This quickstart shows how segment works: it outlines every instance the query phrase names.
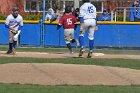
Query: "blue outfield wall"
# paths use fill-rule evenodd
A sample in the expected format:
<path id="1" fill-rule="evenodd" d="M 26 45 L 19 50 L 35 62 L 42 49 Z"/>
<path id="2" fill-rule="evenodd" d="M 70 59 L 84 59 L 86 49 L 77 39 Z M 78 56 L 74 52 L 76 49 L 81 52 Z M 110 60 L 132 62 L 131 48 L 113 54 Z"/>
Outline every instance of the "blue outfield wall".
<path id="1" fill-rule="evenodd" d="M 9 38 L 9 33 L 5 27 L 6 26 L 2 23 L 0 23 L 0 44 L 8 44 L 9 39 L 8 36 Z"/>
<path id="2" fill-rule="evenodd" d="M 108 46 L 119 47 L 123 46 L 121 47 L 140 47 L 140 25 L 115 25 L 111 24 L 113 25 L 106 24 L 106 25 L 101 24 L 103 25 L 99 25 L 99 29 L 95 34 L 95 45 L 98 46 Z"/>
<path id="3" fill-rule="evenodd" d="M 26 45 L 27 46 L 40 46 L 41 44 L 41 29 L 40 31 L 41 27 L 40 29 L 40 24 L 33 24 L 27 23 L 29 24 L 24 24 L 23 30 L 21 31 L 20 36 L 20 45 L 22 46 Z"/>
<path id="4" fill-rule="evenodd" d="M 48 46 L 66 46 L 64 39 L 64 30 L 62 26 L 61 28 L 57 30 L 56 27 L 56 25 L 47 24 L 46 27 L 46 28 L 45 32 L 46 30 L 45 35 L 45 45 Z M 75 38 L 79 39 L 78 38 L 79 32 L 79 27 L 80 29 L 79 25 L 75 31 Z M 74 46 L 75 46 L 75 44 L 71 44 Z"/>
<path id="5" fill-rule="evenodd" d="M 95 32 L 95 46 L 116 47 L 140 47 L 140 23 L 134 23 L 130 22 L 126 23 L 106 22 L 99 22 L 99 26 L 98 24 L 99 30 Z M 41 46 L 43 42 L 44 42 L 45 45 L 46 46 L 58 46 L 56 47 L 62 46 L 66 46 L 64 40 L 64 31 L 62 26 L 58 31 L 56 28 L 56 24 L 46 24 L 45 27 L 45 34 L 43 36 L 41 31 L 41 26 L 39 22 L 37 23 L 29 23 L 29 22 L 24 24 L 23 31 L 21 32 L 19 42 L 20 42 L 20 46 Z M 0 40 L 0 44 L 8 44 L 8 39 L 9 34 L 8 29 L 7 30 L 4 26 L 4 23 L 0 23 L 0 36 L 1 34 Z M 80 27 L 79 24 L 77 28 L 75 31 L 75 38 L 79 39 L 78 38 L 79 32 Z M 84 40 L 85 42 L 85 46 L 88 46 L 88 34 L 86 31 Z M 42 41 L 42 37 L 44 36 L 45 40 L 46 41 L 43 41 Z M 75 44 L 72 45 L 75 46 Z"/>
<path id="6" fill-rule="evenodd" d="M 98 25 L 99 29 L 99 30 L 95 32 L 95 46 L 116 47 L 140 47 L 140 25 L 138 24 L 133 25 L 135 24 L 100 24 Z M 65 46 L 64 37 L 63 31 L 64 31 L 62 27 L 60 28 L 62 29 L 56 30 L 56 25 L 48 25 L 50 24 L 46 25 L 45 45 L 63 46 Z M 85 46 L 88 46 L 88 41 L 89 43 L 88 36 L 88 31 L 87 33 L 86 31 L 84 40 Z M 78 38 L 79 32 L 80 27 L 79 25 L 75 31 L 75 38 L 79 39 Z M 74 47 L 74 44 L 73 45 Z"/>

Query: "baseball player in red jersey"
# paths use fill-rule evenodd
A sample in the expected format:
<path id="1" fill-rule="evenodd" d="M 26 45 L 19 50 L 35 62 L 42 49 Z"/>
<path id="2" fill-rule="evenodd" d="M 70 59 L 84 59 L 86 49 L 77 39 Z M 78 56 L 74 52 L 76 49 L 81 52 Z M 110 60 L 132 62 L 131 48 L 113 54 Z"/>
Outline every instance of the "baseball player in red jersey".
<path id="1" fill-rule="evenodd" d="M 65 14 L 60 18 L 59 22 L 59 26 L 63 25 L 64 29 L 64 37 L 68 50 L 69 48 L 70 53 L 73 53 L 72 50 L 71 44 L 69 43 L 74 43 L 75 42 L 77 47 L 78 45 L 79 47 L 79 43 L 77 39 L 74 39 L 74 35 L 75 23 L 77 22 L 76 17 L 72 15 L 71 11 L 71 7 L 69 6 L 68 5 L 65 9 Z"/>

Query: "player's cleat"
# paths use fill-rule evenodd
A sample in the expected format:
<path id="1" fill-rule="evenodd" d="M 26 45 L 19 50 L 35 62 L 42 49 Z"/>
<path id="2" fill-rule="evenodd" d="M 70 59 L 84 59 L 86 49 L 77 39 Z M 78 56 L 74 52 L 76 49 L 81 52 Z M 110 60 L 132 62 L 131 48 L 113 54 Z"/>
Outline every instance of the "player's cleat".
<path id="1" fill-rule="evenodd" d="M 13 51 L 12 49 L 13 53 L 14 56 L 16 53 L 15 49 L 13 47 Z"/>
<path id="2" fill-rule="evenodd" d="M 81 48 L 79 53 L 79 57 L 81 57 L 83 54 L 84 50 L 85 49 Z"/>
<path id="3" fill-rule="evenodd" d="M 78 48 L 80 46 L 79 41 L 76 39 L 75 38 L 76 48 Z"/>
<path id="4" fill-rule="evenodd" d="M 12 50 L 8 50 L 6 54 L 12 54 L 14 52 Z"/>
<path id="5" fill-rule="evenodd" d="M 87 58 L 91 58 L 92 56 L 92 52 L 89 52 Z"/>
<path id="6" fill-rule="evenodd" d="M 70 54 L 73 54 L 75 52 L 71 51 L 70 50 Z"/>

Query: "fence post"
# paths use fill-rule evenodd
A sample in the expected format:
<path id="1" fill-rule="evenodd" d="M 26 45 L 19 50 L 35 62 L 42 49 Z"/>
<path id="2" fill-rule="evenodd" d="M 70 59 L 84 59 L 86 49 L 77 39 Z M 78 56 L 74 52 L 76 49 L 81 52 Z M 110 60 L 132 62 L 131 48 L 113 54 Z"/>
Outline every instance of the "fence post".
<path id="1" fill-rule="evenodd" d="M 46 0 L 43 0 L 43 4 L 42 8 L 43 6 L 43 11 L 42 24 L 42 47 L 45 47 L 45 17 L 46 13 L 45 15 L 46 9 L 45 10 L 46 6 Z"/>
<path id="2" fill-rule="evenodd" d="M 113 21 L 113 16 L 114 18 L 113 12 L 112 10 L 111 13 L 111 21 Z"/>
<path id="3" fill-rule="evenodd" d="M 65 10 L 65 2 L 66 4 L 65 0 L 63 0 L 63 13 Z"/>
<path id="4" fill-rule="evenodd" d="M 124 13 L 123 20 L 125 23 L 126 19 L 126 8 L 124 8 Z"/>
<path id="5" fill-rule="evenodd" d="M 117 20 L 117 12 L 115 10 L 115 23 Z"/>

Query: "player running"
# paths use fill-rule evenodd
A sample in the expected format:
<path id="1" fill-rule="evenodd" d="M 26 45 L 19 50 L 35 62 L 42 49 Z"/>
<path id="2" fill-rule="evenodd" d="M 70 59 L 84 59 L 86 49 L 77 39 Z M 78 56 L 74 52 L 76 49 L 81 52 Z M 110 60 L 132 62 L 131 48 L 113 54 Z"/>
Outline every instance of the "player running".
<path id="1" fill-rule="evenodd" d="M 15 54 L 15 50 L 17 43 L 18 37 L 20 33 L 23 26 L 23 20 L 22 16 L 18 14 L 18 12 L 19 8 L 17 7 L 13 7 L 12 10 L 12 14 L 8 15 L 6 19 L 5 26 L 5 27 L 9 29 L 9 50 L 8 48 L 7 54 Z"/>
<path id="2" fill-rule="evenodd" d="M 57 26 L 59 26 L 63 25 L 64 29 L 64 37 L 68 50 L 69 48 L 70 53 L 73 53 L 71 45 L 71 43 L 74 43 L 75 42 L 78 47 L 79 45 L 79 43 L 77 39 L 74 39 L 74 34 L 75 24 L 77 21 L 75 17 L 75 16 L 72 15 L 71 7 L 69 6 L 68 5 L 65 9 L 65 14 L 60 18 L 59 25 Z"/>
<path id="3" fill-rule="evenodd" d="M 89 52 L 87 58 L 91 58 L 92 56 L 93 47 L 94 43 L 94 33 L 96 29 L 97 31 L 98 27 L 96 25 L 96 7 L 92 4 L 88 1 L 90 0 L 83 0 L 83 4 L 80 8 L 80 16 L 79 14 L 80 20 L 80 27 L 81 25 L 80 29 L 79 40 L 80 46 L 80 50 L 79 57 L 81 57 L 83 55 L 84 49 L 83 50 L 84 46 L 84 34 L 87 29 L 88 31 L 89 45 Z"/>

